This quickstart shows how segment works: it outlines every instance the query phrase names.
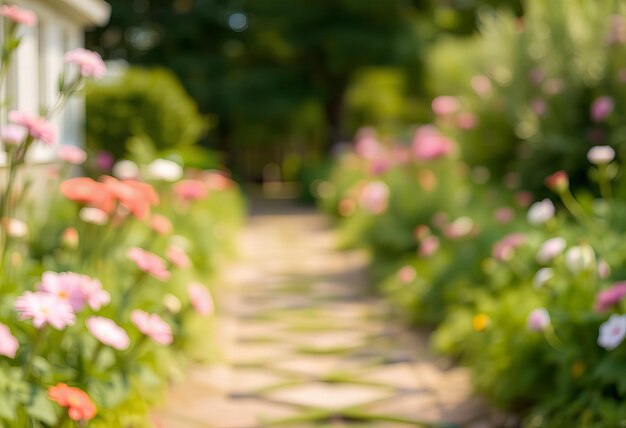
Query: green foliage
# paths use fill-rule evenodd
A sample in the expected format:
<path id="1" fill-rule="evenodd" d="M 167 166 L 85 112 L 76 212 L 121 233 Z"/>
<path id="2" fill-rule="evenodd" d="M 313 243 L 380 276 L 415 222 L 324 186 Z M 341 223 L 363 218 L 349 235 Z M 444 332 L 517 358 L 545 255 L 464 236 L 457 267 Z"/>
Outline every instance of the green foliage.
<path id="1" fill-rule="evenodd" d="M 87 88 L 87 146 L 91 149 L 107 150 L 119 158 L 124 157 L 128 152 L 127 142 L 134 137 L 144 138 L 152 142 L 158 151 L 164 151 L 176 149 L 189 150 L 198 140 L 207 127 L 206 120 L 199 115 L 195 104 L 172 73 L 162 69 L 143 69 L 131 68 L 121 76 L 98 83 L 91 83 Z"/>

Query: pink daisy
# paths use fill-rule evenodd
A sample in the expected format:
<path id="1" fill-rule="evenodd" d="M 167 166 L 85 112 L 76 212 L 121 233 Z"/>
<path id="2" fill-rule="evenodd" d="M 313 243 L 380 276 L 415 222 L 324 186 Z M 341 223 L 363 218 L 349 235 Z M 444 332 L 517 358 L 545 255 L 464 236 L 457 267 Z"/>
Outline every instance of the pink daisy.
<path id="1" fill-rule="evenodd" d="M 120 351 L 129 348 L 130 340 L 125 330 L 112 320 L 111 319 L 95 316 L 93 317 L 89 317 L 86 321 L 86 325 L 89 333 L 102 343 Z"/>
<path id="2" fill-rule="evenodd" d="M 33 12 L 26 9 L 22 9 L 15 5 L 4 5 L 0 7 L 0 14 L 13 22 L 27 26 L 34 26 L 37 22 L 37 15 Z"/>
<path id="3" fill-rule="evenodd" d="M 106 74 L 107 70 L 106 66 L 100 55 L 95 52 L 82 48 L 77 48 L 71 51 L 70 51 L 65 54 L 65 62 L 76 65 L 80 68 L 80 72 L 83 77 L 92 77 L 96 79 L 102 78 Z"/>
<path id="4" fill-rule="evenodd" d="M 208 289 L 204 285 L 197 282 L 192 282 L 188 284 L 188 292 L 191 303 L 198 314 L 203 315 L 208 315 L 212 313 L 214 309 L 214 304 L 213 299 Z"/>
<path id="5" fill-rule="evenodd" d="M 128 250 L 128 256 L 137 266 L 140 270 L 149 274 L 159 280 L 166 280 L 170 277 L 170 273 L 167 269 L 166 262 L 160 257 L 150 252 L 144 250 L 138 247 L 134 247 Z"/>
<path id="6" fill-rule="evenodd" d="M 13 336 L 9 328 L 5 325 L 0 323 L 0 354 L 9 358 L 15 358 L 16 353 L 19 347 L 19 343 L 17 339 Z"/>
<path id="7" fill-rule="evenodd" d="M 172 343 L 173 337 L 171 327 L 156 314 L 150 314 L 144 311 L 136 309 L 131 312 L 131 320 L 135 326 L 139 329 L 140 332 L 154 340 L 156 342 L 162 345 L 168 345 Z"/>
<path id="8" fill-rule="evenodd" d="M 191 265 L 191 261 L 186 253 L 183 249 L 179 247 L 174 245 L 170 245 L 167 250 L 167 257 L 170 262 L 175 266 L 182 269 L 187 268 Z"/>
<path id="9" fill-rule="evenodd" d="M 61 299 L 56 295 L 39 291 L 35 292 L 27 291 L 15 300 L 15 308 L 18 313 L 21 320 L 32 319 L 33 324 L 36 328 L 40 329 L 48 324 L 57 329 L 62 331 L 66 326 L 74 324 L 75 319 L 75 315 L 70 304 L 66 301 Z"/>
<path id="10" fill-rule="evenodd" d="M 14 110 L 9 112 L 8 117 L 9 122 L 22 126 L 27 129 L 28 133 L 35 139 L 37 139 L 47 144 L 51 144 L 55 141 L 57 132 L 55 126 L 42 117 L 35 116 L 25 112 L 17 111 Z"/>

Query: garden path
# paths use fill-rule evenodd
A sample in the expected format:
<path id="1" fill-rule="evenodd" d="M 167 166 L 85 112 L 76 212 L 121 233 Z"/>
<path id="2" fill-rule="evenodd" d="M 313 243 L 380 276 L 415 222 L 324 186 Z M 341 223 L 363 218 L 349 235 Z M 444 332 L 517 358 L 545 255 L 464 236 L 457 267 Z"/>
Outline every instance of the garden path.
<path id="1" fill-rule="evenodd" d="M 166 408 L 159 411 L 156 416 L 163 428 L 366 427 L 456 426 L 477 428 L 503 426 L 498 416 L 489 411 L 480 399 L 471 395 L 467 372 L 433 356 L 427 351 L 427 333 L 409 333 L 380 299 L 370 293 L 365 269 L 367 260 L 361 252 L 337 250 L 337 237 L 324 217 L 311 211 L 296 208 L 285 203 L 266 202 L 256 208 L 240 238 L 241 259 L 228 270 L 225 281 L 226 294 L 220 298 L 219 334 L 224 354 L 223 363 L 210 367 L 195 367 L 187 380 L 172 389 Z"/>

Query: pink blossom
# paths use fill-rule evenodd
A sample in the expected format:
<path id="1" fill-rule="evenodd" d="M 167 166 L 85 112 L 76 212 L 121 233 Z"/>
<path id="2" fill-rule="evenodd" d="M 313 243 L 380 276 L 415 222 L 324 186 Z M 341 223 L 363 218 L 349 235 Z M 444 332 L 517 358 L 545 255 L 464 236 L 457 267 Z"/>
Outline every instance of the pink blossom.
<path id="1" fill-rule="evenodd" d="M 561 254 L 567 245 L 565 239 L 561 237 L 556 237 L 547 240 L 543 243 L 538 252 L 536 257 L 538 262 L 543 264 L 548 263 Z"/>
<path id="2" fill-rule="evenodd" d="M 456 121 L 457 126 L 461 129 L 465 130 L 469 130 L 475 128 L 478 123 L 478 118 L 474 113 L 468 112 L 462 112 L 457 116 Z"/>
<path id="3" fill-rule="evenodd" d="M 100 171 L 110 171 L 115 163 L 115 159 L 113 155 L 109 152 L 105 151 L 99 151 L 96 156 L 96 165 Z"/>
<path id="4" fill-rule="evenodd" d="M 19 145 L 24 142 L 27 134 L 27 130 L 22 127 L 14 125 L 8 125 L 3 128 L 0 135 L 0 139 L 7 145 L 12 145 L 14 146 Z"/>
<path id="5" fill-rule="evenodd" d="M 57 329 L 62 331 L 66 326 L 74 324 L 75 319 L 75 315 L 70 304 L 56 295 L 40 291 L 34 292 L 27 291 L 15 300 L 15 308 L 18 313 L 21 320 L 32 319 L 35 327 L 40 329 L 48 324 Z"/>
<path id="6" fill-rule="evenodd" d="M 375 181 L 366 184 L 363 188 L 360 195 L 360 205 L 368 212 L 375 215 L 379 215 L 385 212 L 388 206 L 389 192 L 388 186 L 383 181 Z"/>
<path id="7" fill-rule="evenodd" d="M 452 96 L 439 96 L 434 98 L 431 105 L 433 113 L 436 115 L 441 116 L 452 114 L 457 112 L 460 108 L 460 104 L 457 98 Z"/>
<path id="8" fill-rule="evenodd" d="M 97 316 L 87 318 L 86 325 L 89 333 L 102 343 L 120 351 L 129 348 L 130 340 L 125 330 L 110 319 Z"/>
<path id="9" fill-rule="evenodd" d="M 369 166 L 371 175 L 380 175 L 386 172 L 392 166 L 390 161 L 384 157 L 380 157 L 371 160 Z"/>
<path id="10" fill-rule="evenodd" d="M 94 310 L 98 310 L 103 306 L 110 302 L 110 296 L 108 292 L 102 289 L 102 285 L 100 281 L 85 275 L 69 272 L 58 273 L 49 271 L 43 273 L 41 281 L 36 288 L 41 292 L 55 295 L 61 300 L 66 301 L 72 308 L 74 312 L 82 311 L 87 304 Z"/>
<path id="11" fill-rule="evenodd" d="M 432 126 L 421 126 L 415 133 L 412 144 L 412 150 L 414 157 L 418 160 L 431 160 L 446 156 L 452 152 L 454 145 L 450 139 L 442 135 L 437 129 Z"/>
<path id="12" fill-rule="evenodd" d="M 521 233 L 513 233 L 506 236 L 499 241 L 495 243 L 492 249 L 492 256 L 496 259 L 502 261 L 507 261 L 511 260 L 514 254 L 514 250 L 519 247 L 525 243 L 526 239 L 525 235 Z"/>
<path id="13" fill-rule="evenodd" d="M 19 343 L 17 339 L 13 335 L 8 327 L 0 322 L 0 355 L 2 355 L 12 359 L 15 358 L 16 353 L 19 347 Z"/>
<path id="14" fill-rule="evenodd" d="M 515 213 L 513 209 L 509 207 L 500 207 L 494 211 L 494 219 L 498 224 L 504 225 L 509 223 L 515 218 Z"/>
<path id="15" fill-rule="evenodd" d="M 539 117 L 544 117 L 547 112 L 548 106 L 545 100 L 544 100 L 540 98 L 534 98 L 530 103 L 531 110 Z"/>
<path id="16" fill-rule="evenodd" d="M 144 250 L 138 247 L 134 247 L 128 250 L 128 256 L 137 266 L 141 270 L 160 280 L 166 280 L 170 277 L 170 273 L 167 269 L 166 262 L 160 257 L 150 252 Z"/>
<path id="17" fill-rule="evenodd" d="M 613 111 L 614 107 L 614 103 L 613 99 L 609 96 L 602 96 L 593 101 L 591 108 L 591 116 L 594 122 L 600 122 L 607 118 Z"/>
<path id="18" fill-rule="evenodd" d="M 95 52 L 82 48 L 77 48 L 71 51 L 70 51 L 65 54 L 65 62 L 76 65 L 80 68 L 80 72 L 83 77 L 91 77 L 98 79 L 102 77 L 106 74 L 107 70 L 106 66 L 100 55 Z"/>
<path id="19" fill-rule="evenodd" d="M 551 320 L 548 311 L 544 308 L 536 308 L 529 314 L 527 324 L 530 331 L 536 332 L 545 330 L 551 324 Z"/>
<path id="20" fill-rule="evenodd" d="M 529 73 L 529 79 L 532 84 L 536 86 L 540 85 L 544 80 L 545 78 L 545 74 L 543 70 L 539 67 L 534 67 Z"/>
<path id="21" fill-rule="evenodd" d="M 0 14 L 10 20 L 23 25 L 33 27 L 37 22 L 37 15 L 33 12 L 26 9 L 22 9 L 15 5 L 4 5 L 0 7 Z"/>
<path id="22" fill-rule="evenodd" d="M 398 272 L 398 279 L 404 284 L 408 284 L 412 282 L 416 277 L 416 271 L 414 267 L 410 266 L 403 266 Z"/>
<path id="23" fill-rule="evenodd" d="M 172 232 L 173 226 L 170 220 L 166 216 L 155 214 L 151 216 L 150 227 L 156 232 L 161 235 L 165 235 Z"/>
<path id="24" fill-rule="evenodd" d="M 429 257 L 435 253 L 439 248 L 440 244 L 439 240 L 436 236 L 430 235 L 432 236 L 428 236 L 422 240 L 419 248 L 419 252 L 420 256 L 425 257 Z"/>
<path id="25" fill-rule="evenodd" d="M 65 162 L 69 164 L 79 165 L 84 163 L 87 158 L 87 154 L 84 150 L 77 146 L 67 144 L 63 144 L 58 147 L 57 154 L 60 159 Z"/>
<path id="26" fill-rule="evenodd" d="M 600 291 L 597 296 L 595 304 L 595 310 L 598 312 L 604 312 L 621 302 L 626 295 L 626 282 L 620 282 L 611 286 L 610 288 Z"/>
<path id="27" fill-rule="evenodd" d="M 170 262 L 175 266 L 179 268 L 187 268 L 191 265 L 191 261 L 186 253 L 183 249 L 179 247 L 174 245 L 170 245 L 167 250 L 167 257 Z"/>
<path id="28" fill-rule="evenodd" d="M 597 271 L 598 269 L 598 276 L 602 279 L 607 279 L 611 273 L 611 269 L 609 265 L 605 260 L 601 259 L 598 262 Z"/>
<path id="29" fill-rule="evenodd" d="M 214 308 L 214 304 L 213 299 L 208 289 L 202 284 L 196 282 L 192 282 L 188 284 L 188 292 L 190 301 L 196 312 L 202 315 L 206 316 L 213 312 Z"/>
<path id="30" fill-rule="evenodd" d="M 136 309 L 131 312 L 131 320 L 135 326 L 139 329 L 140 332 L 154 340 L 156 342 L 162 345 L 168 345 L 172 343 L 173 337 L 171 327 L 156 314 L 150 314 L 144 311 Z"/>
<path id="31" fill-rule="evenodd" d="M 183 200 L 190 201 L 200 200 L 206 198 L 208 193 L 208 189 L 206 185 L 203 181 L 197 180 L 189 179 L 187 180 L 182 180 L 174 186 L 173 191 L 175 195 L 179 198 Z"/>
<path id="32" fill-rule="evenodd" d="M 384 151 L 382 146 L 377 137 L 376 132 L 372 127 L 363 127 L 357 131 L 355 138 L 355 152 L 361 157 L 365 159 L 374 159 L 382 156 Z"/>
<path id="33" fill-rule="evenodd" d="M 452 239 L 456 239 L 464 237 L 468 235 L 473 232 L 475 227 L 474 223 L 472 219 L 468 217 L 459 217 L 449 224 L 445 226 L 444 231 L 444 235 L 448 238 Z"/>
<path id="34" fill-rule="evenodd" d="M 35 116 L 28 113 L 13 110 L 9 112 L 8 117 L 9 122 L 11 122 L 17 125 L 23 126 L 34 139 L 37 139 L 47 144 L 51 144 L 55 141 L 57 132 L 55 126 L 42 117 Z"/>
<path id="35" fill-rule="evenodd" d="M 492 89 L 492 85 L 491 80 L 487 76 L 481 75 L 472 76 L 471 83 L 472 88 L 477 95 L 484 97 L 490 93 Z"/>

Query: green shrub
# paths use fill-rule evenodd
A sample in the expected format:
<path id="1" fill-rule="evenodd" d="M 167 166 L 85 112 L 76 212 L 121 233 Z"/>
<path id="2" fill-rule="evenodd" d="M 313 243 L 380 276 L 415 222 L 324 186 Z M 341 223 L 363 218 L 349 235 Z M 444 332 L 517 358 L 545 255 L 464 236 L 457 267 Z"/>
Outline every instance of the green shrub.
<path id="1" fill-rule="evenodd" d="M 196 105 L 173 73 L 164 69 L 149 69 L 131 68 L 120 77 L 89 84 L 86 91 L 87 99 L 87 145 L 90 149 L 110 151 L 116 158 L 123 158 L 127 153 L 127 141 L 133 137 L 138 137 L 150 139 L 158 151 L 166 151 L 172 149 L 185 149 L 197 142 L 207 127 L 207 123 L 200 115 Z"/>

